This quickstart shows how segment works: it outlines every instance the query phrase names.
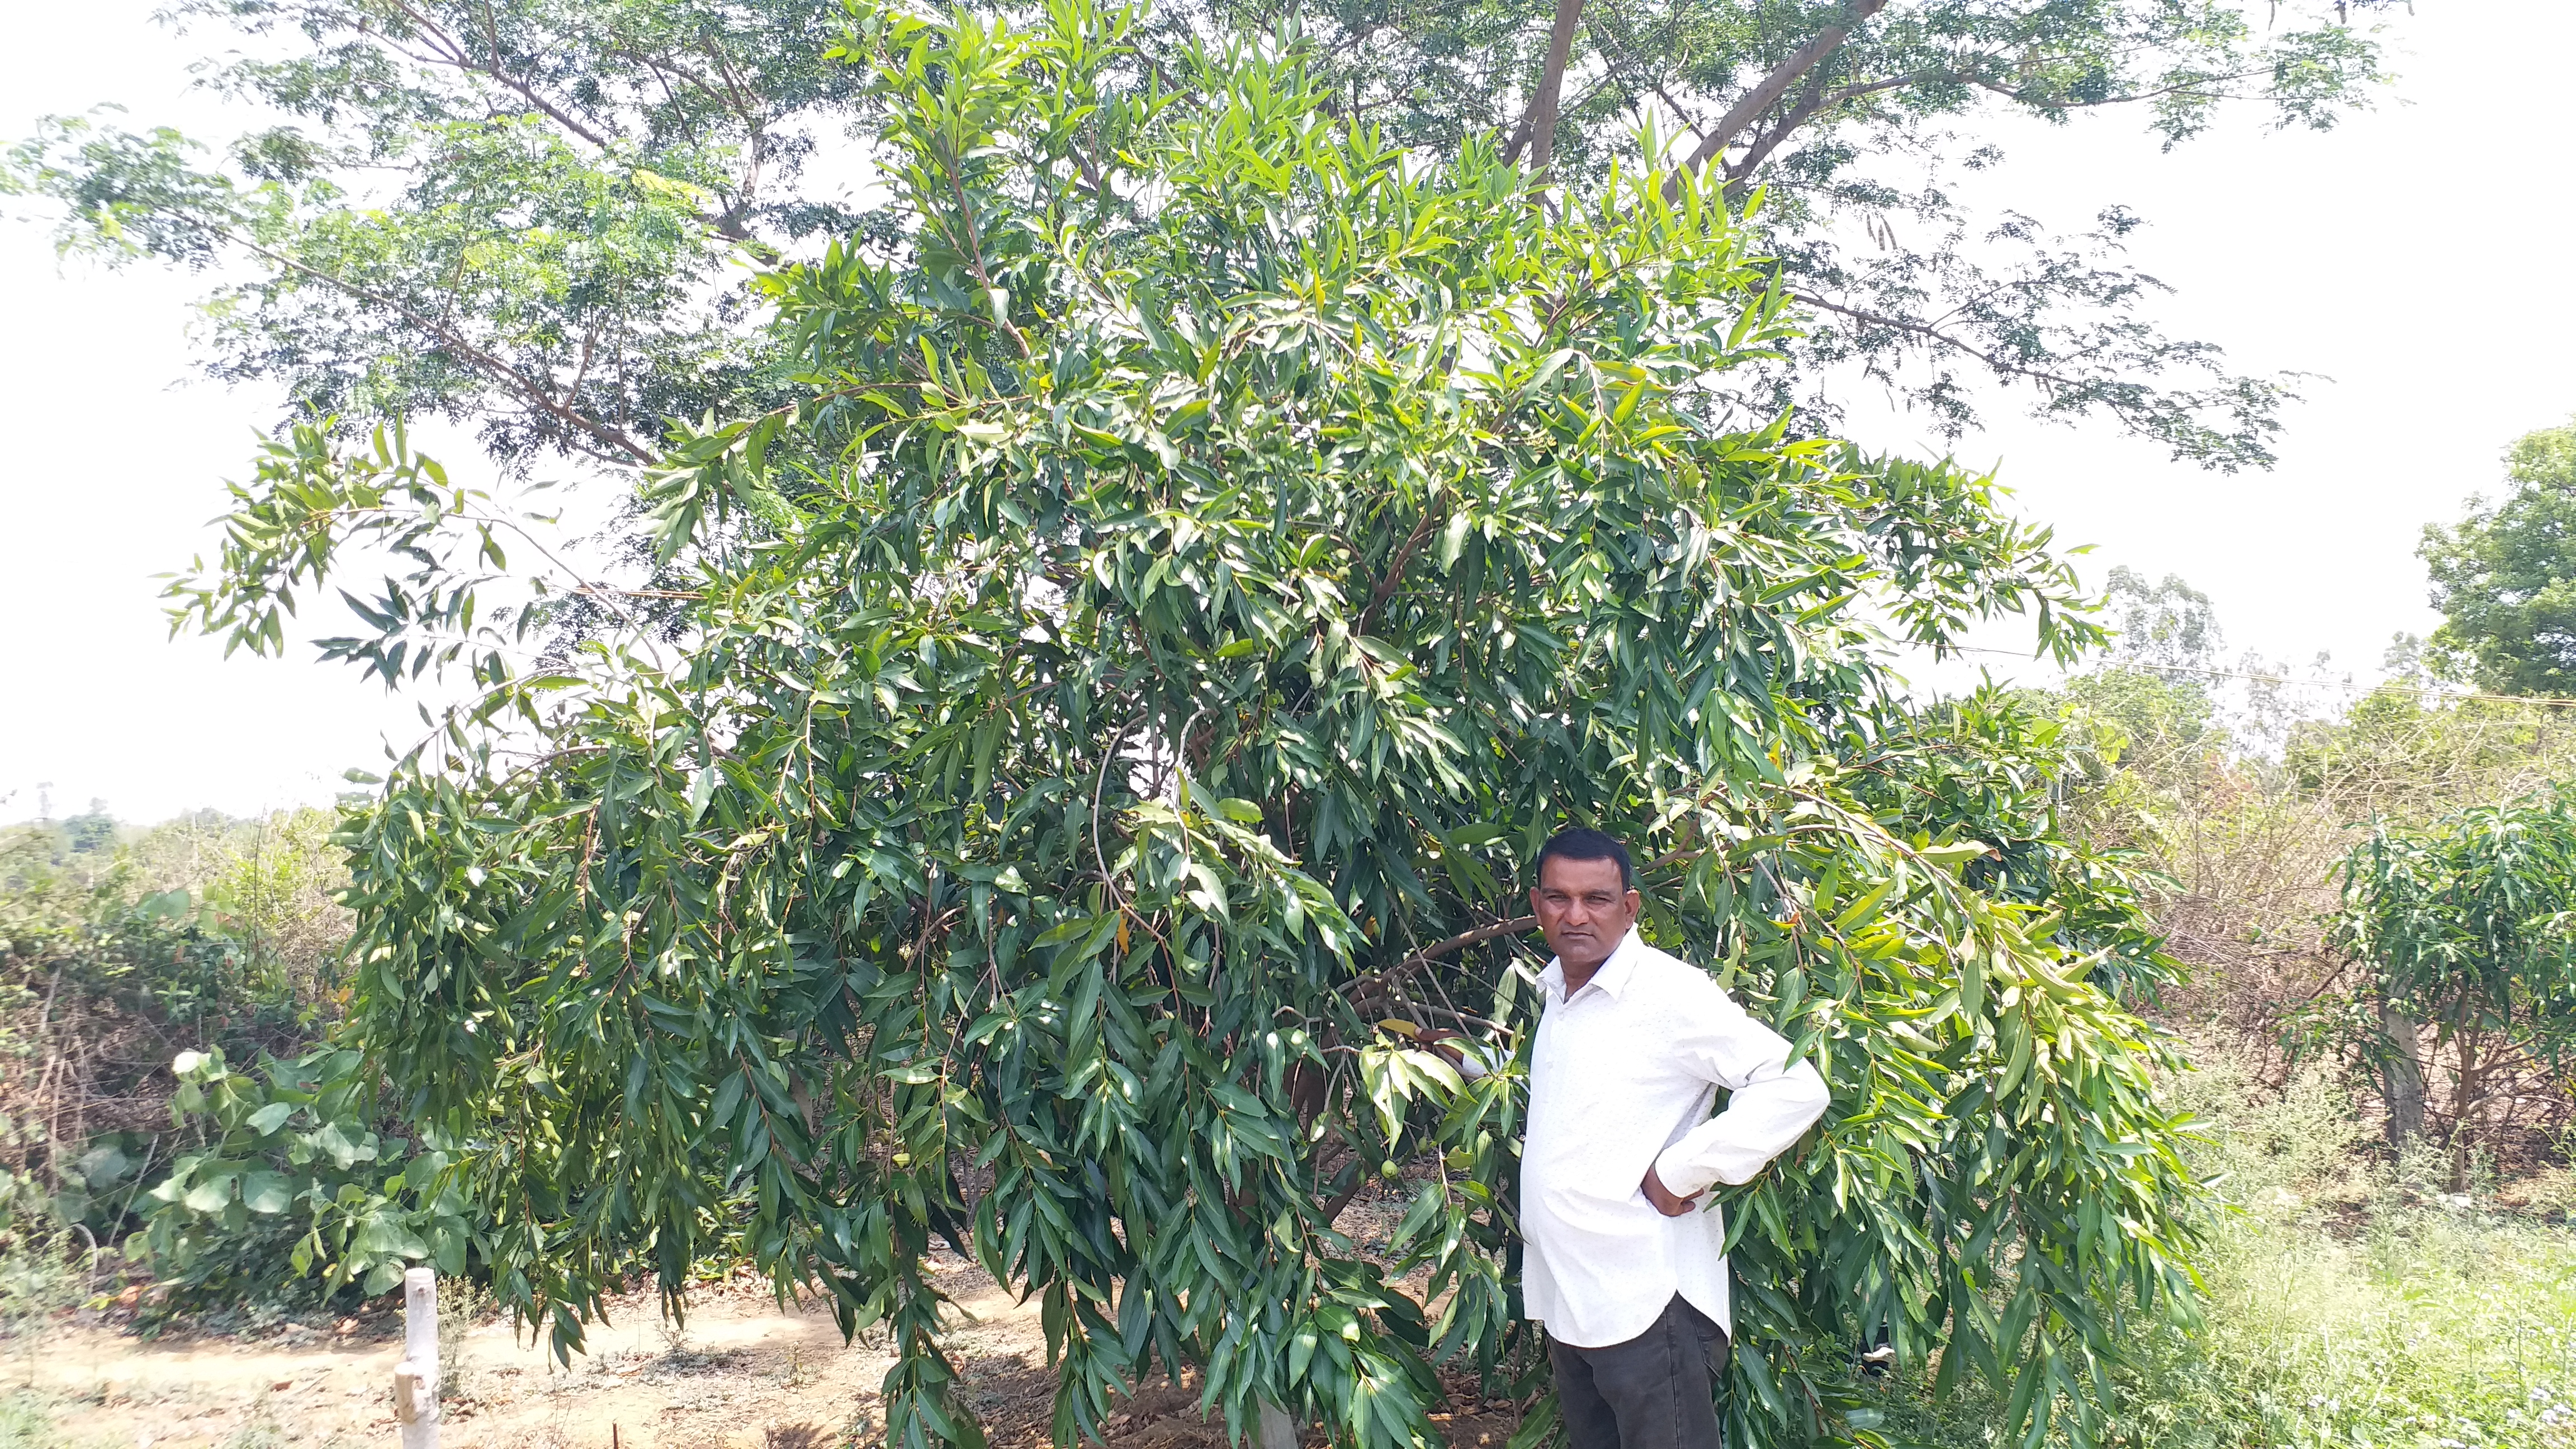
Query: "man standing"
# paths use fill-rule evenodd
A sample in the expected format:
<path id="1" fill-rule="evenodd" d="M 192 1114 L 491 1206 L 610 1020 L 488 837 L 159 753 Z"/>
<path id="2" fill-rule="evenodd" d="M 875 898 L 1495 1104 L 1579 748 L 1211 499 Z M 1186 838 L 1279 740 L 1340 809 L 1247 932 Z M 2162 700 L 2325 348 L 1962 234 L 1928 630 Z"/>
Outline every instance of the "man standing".
<path id="1" fill-rule="evenodd" d="M 1550 839 L 1540 852 L 1531 905 L 1555 958 L 1541 976 L 1546 997 L 1534 1044 L 1520 1199 L 1527 1315 L 1545 1324 L 1563 1417 L 1574 1449 L 1720 1449 L 1712 1380 L 1725 1361 L 1731 1317 L 1722 1214 L 1701 1210 L 1700 1197 L 1712 1184 L 1748 1182 L 1819 1119 L 1829 1094 L 1812 1064 L 1789 1065 L 1787 1040 L 1749 1016 L 1703 971 L 1645 944 L 1634 928 L 1641 902 L 1625 846 L 1597 830 L 1569 829 Z M 1708 1115 L 1718 1087 L 1732 1093 L 1725 1112 Z"/>

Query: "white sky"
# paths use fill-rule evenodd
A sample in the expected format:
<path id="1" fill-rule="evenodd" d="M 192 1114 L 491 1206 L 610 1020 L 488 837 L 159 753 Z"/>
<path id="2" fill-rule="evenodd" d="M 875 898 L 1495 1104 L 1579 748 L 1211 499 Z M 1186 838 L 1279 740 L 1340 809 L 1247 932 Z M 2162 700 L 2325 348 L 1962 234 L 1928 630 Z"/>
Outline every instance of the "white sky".
<path id="1" fill-rule="evenodd" d="M 1983 433 L 1955 445 L 1963 461 L 1999 465 L 2023 512 L 2096 549 L 2082 565 L 2091 580 L 2112 564 L 2181 575 L 2213 596 L 2233 649 L 2304 661 L 2322 650 L 2367 679 L 2391 633 L 2433 626 L 2414 546 L 2424 522 L 2454 519 L 2465 496 L 2497 487 L 2499 453 L 2514 436 L 2576 413 L 2576 274 L 2566 250 L 2576 203 L 2547 158 L 2565 151 L 2567 93 L 2496 64 L 2499 38 L 2533 61 L 2576 54 L 2576 7 L 2544 0 L 2423 0 L 2417 16 L 2394 16 L 2401 79 L 2394 99 L 2328 133 L 2264 133 L 2251 117 L 2166 155 L 2133 115 L 2091 116 L 2065 128 L 2011 125 L 1990 193 L 2069 232 L 2115 201 L 2149 218 L 2131 259 L 2178 290 L 2154 311 L 2172 333 L 2222 342 L 2239 368 L 2326 373 L 2289 414 L 2276 471 L 2229 477 L 2177 464 L 2104 423 L 2069 429 L 2026 422 L 2004 395 Z M 188 330 L 201 279 L 56 261 L 40 227 L 0 225 L 0 388 L 18 422 L 0 512 L 0 820 L 31 817 L 46 783 L 59 816 L 102 798 L 121 819 L 150 820 L 202 805 L 237 812 L 331 796 L 344 769 L 381 759 L 383 739 L 420 733 L 412 709 L 298 646 L 285 661 L 228 660 L 207 640 L 169 640 L 153 578 L 211 550 L 224 479 L 246 477 L 256 430 L 274 420 L 273 399 L 193 381 Z M 122 100 L 134 125 L 173 124 L 215 140 L 241 128 L 186 84 L 191 47 L 148 22 L 155 0 L 44 6 L 15 0 L 0 49 L 0 145 L 28 133 L 36 116 Z M 1854 397 L 1853 432 L 1871 447 L 1943 452 L 1921 420 Z M 1923 670 L 1917 678 L 1950 685 L 1958 672 Z"/>

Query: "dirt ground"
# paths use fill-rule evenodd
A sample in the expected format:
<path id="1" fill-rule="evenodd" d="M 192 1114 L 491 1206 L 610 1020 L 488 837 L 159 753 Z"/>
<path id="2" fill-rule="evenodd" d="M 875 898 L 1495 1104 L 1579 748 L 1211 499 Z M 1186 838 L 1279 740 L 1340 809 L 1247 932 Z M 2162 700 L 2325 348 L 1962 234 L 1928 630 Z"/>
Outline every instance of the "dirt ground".
<path id="1" fill-rule="evenodd" d="M 877 1389 L 891 1360 L 868 1338 L 846 1346 L 828 1310 L 781 1311 L 763 1280 L 742 1280 L 693 1291 L 684 1332 L 665 1324 L 650 1291 L 617 1306 L 567 1372 L 500 1319 L 465 1330 L 458 1348 L 441 1449 L 835 1449 L 878 1442 Z M 402 1351 L 397 1318 L 381 1314 L 323 1329 L 286 1324 L 259 1334 L 138 1339 L 106 1323 L 68 1323 L 0 1353 L 0 1391 L 31 1387 L 51 1403 L 62 1442 L 82 1449 L 353 1449 L 396 1444 L 389 1383 Z M 961 1313 L 946 1341 L 996 1449 L 1040 1449 L 1047 1443 L 1054 1388 L 1036 1302 L 1020 1305 L 973 1265 L 942 1257 L 931 1264 Z M 1224 1431 L 1199 1419 L 1195 1393 L 1155 1383 L 1108 1421 L 1110 1449 L 1220 1449 Z M 1455 1449 L 1501 1449 L 1514 1424 L 1506 1404 L 1481 1412 L 1466 1403 L 1435 1419 Z"/>

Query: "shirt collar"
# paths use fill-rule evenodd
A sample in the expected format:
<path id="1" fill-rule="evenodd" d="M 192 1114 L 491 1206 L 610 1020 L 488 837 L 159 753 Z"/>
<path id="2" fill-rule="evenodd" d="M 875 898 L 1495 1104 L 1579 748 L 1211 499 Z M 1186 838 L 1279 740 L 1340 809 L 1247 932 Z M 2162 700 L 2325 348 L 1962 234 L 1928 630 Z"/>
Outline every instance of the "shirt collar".
<path id="1" fill-rule="evenodd" d="M 1586 984 L 1586 989 L 1598 988 L 1615 1000 L 1635 973 L 1639 953 L 1647 949 L 1637 929 L 1633 925 L 1623 939 Z M 1540 977 L 1551 995 L 1562 1001 L 1566 996 L 1562 957 L 1552 959 Z"/>

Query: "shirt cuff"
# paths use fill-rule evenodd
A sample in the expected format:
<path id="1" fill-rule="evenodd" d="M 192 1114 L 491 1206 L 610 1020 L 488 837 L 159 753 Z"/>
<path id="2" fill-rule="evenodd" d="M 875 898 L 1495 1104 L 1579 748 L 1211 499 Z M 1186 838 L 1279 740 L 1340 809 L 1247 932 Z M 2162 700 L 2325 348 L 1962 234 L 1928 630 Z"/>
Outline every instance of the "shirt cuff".
<path id="1" fill-rule="evenodd" d="M 1688 1198 L 1706 1190 L 1720 1180 L 1721 1175 L 1701 1166 L 1696 1166 L 1685 1159 L 1676 1161 L 1676 1153 L 1683 1144 L 1677 1143 L 1658 1155 L 1653 1165 L 1655 1176 L 1668 1192 L 1679 1198 Z"/>

